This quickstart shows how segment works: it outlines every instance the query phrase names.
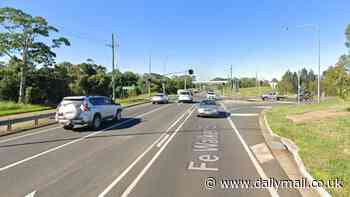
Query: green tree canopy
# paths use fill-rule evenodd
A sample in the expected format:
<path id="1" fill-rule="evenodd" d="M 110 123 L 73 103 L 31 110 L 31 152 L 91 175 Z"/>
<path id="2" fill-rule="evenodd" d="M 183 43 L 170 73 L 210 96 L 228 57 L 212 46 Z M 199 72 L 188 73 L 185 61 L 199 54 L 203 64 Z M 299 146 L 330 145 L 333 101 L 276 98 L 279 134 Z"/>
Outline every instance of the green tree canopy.
<path id="1" fill-rule="evenodd" d="M 64 37 L 53 38 L 50 42 L 45 42 L 46 38 L 50 37 L 50 33 L 54 32 L 58 32 L 58 29 L 48 24 L 48 23 L 43 17 L 37 16 L 34 17 L 26 13 L 21 10 L 9 7 L 0 8 L 0 26 L 4 31 L 0 31 L 0 56 L 6 56 L 10 59 L 17 60 L 20 66 L 21 75 L 20 79 L 19 102 L 23 102 L 26 83 L 25 82 L 27 76 L 26 71 L 29 65 L 41 64 L 46 65 L 53 65 L 56 55 L 51 49 L 59 47 L 62 45 L 70 45 L 70 42 Z"/>

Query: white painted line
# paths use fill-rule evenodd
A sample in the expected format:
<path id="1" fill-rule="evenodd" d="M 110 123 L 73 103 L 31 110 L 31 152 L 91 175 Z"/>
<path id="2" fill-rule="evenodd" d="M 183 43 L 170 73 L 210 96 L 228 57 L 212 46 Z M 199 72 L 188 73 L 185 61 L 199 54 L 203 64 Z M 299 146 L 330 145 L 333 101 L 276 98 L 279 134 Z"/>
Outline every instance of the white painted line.
<path id="1" fill-rule="evenodd" d="M 256 106 L 256 108 L 261 109 L 271 109 L 273 107 L 269 106 Z"/>
<path id="2" fill-rule="evenodd" d="M 62 127 L 59 126 L 55 127 L 49 128 L 41 130 L 40 130 L 36 132 L 32 132 L 27 134 L 14 137 L 6 139 L 0 141 L 0 143 L 3 143 L 11 141 L 25 137 L 26 137 L 38 134 L 47 132 L 48 131 L 61 128 Z"/>
<path id="3" fill-rule="evenodd" d="M 35 189 L 34 191 L 24 196 L 27 197 L 34 197 L 36 193 Z"/>
<path id="4" fill-rule="evenodd" d="M 158 148 L 162 146 L 162 145 L 169 136 L 169 134 L 166 134 L 164 137 L 157 145 Z"/>
<path id="5" fill-rule="evenodd" d="M 230 117 L 227 117 L 227 119 L 232 128 L 243 146 L 253 164 L 261 178 L 267 180 L 268 178 L 265 173 L 263 169 L 255 158 L 253 154 L 250 150 L 248 146 L 240 134 L 238 130 Z M 272 197 L 279 197 L 279 196 L 276 189 L 272 187 L 269 187 L 267 188 L 269 192 Z"/>
<path id="6" fill-rule="evenodd" d="M 274 160 L 274 158 L 271 153 L 269 149 L 265 143 L 261 143 L 250 147 L 261 164 L 262 164 L 269 161 Z"/>
<path id="7" fill-rule="evenodd" d="M 170 131 L 170 129 L 171 129 L 187 114 L 189 110 L 193 108 L 193 105 L 191 108 L 184 113 L 176 120 L 173 123 L 167 130 L 165 133 L 164 133 L 156 140 L 141 154 L 122 172 L 119 176 L 98 195 L 98 197 L 103 197 L 119 182 L 134 166 L 150 151 L 159 141 L 162 137 L 166 135 L 166 132 Z"/>
<path id="8" fill-rule="evenodd" d="M 148 163 L 138 175 L 134 180 L 123 193 L 121 196 L 122 197 L 127 197 L 131 192 L 136 185 L 148 170 L 154 162 L 159 156 L 165 148 L 174 137 L 177 133 L 182 127 L 185 123 L 191 116 L 195 109 L 192 109 L 191 111 L 181 124 L 178 126 L 174 132 L 161 148 L 158 151 Z"/>
<path id="9" fill-rule="evenodd" d="M 109 127 L 104 129 L 97 132 L 94 132 L 90 134 L 69 142 L 53 148 L 47 150 L 37 154 L 18 161 L 0 168 L 0 172 L 1 172 L 8 169 L 18 165 L 36 158 L 49 153 L 60 149 L 71 144 L 81 141 L 85 139 L 96 135 L 100 133 L 110 129 L 127 123 L 132 121 L 134 120 L 130 119 L 113 125 Z M 136 117 L 136 118 L 140 118 L 151 113 L 158 111 L 168 106 L 168 105 L 161 107 L 142 114 L 137 116 Z"/>
<path id="10" fill-rule="evenodd" d="M 237 116 L 246 117 L 250 117 L 259 116 L 259 114 L 255 113 L 250 114 L 238 113 L 231 113 L 231 116 Z"/>

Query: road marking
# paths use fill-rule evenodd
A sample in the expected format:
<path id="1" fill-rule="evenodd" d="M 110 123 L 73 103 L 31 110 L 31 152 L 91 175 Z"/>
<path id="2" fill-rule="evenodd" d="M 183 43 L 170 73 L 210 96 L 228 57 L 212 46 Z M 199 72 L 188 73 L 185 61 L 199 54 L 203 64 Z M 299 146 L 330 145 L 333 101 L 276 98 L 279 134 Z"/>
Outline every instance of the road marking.
<path id="1" fill-rule="evenodd" d="M 274 158 L 265 143 L 261 143 L 250 147 L 259 161 L 260 163 L 264 163 L 269 161 L 274 160 Z"/>
<path id="2" fill-rule="evenodd" d="M 1 172 L 8 169 L 18 165 L 36 158 L 49 153 L 60 149 L 71 144 L 81 141 L 85 139 L 96 135 L 110 129 L 114 127 L 120 126 L 129 122 L 133 121 L 133 119 L 129 119 L 122 122 L 118 123 L 117 123 L 109 127 L 104 129 L 97 132 L 94 132 L 90 134 L 69 142 L 53 148 L 47 150 L 37 154 L 18 161 L 8 165 L 0 168 L 0 172 Z M 161 107 L 139 115 L 134 118 L 140 118 L 151 113 L 158 111 L 164 108 L 170 106 L 168 105 Z"/>
<path id="3" fill-rule="evenodd" d="M 165 143 L 158 151 L 148 163 L 138 175 L 134 180 L 123 193 L 121 196 L 122 197 L 126 197 L 128 196 L 139 181 L 148 170 L 154 162 L 159 156 L 165 148 L 174 137 L 177 133 L 182 127 L 185 123 L 191 116 L 195 109 L 192 109 L 190 113 L 188 115 L 184 120 L 176 129 Z"/>
<path id="4" fill-rule="evenodd" d="M 256 106 L 256 108 L 261 109 L 271 109 L 273 107 L 269 106 Z"/>
<path id="5" fill-rule="evenodd" d="M 157 145 L 158 148 L 162 146 L 162 145 L 169 136 L 169 134 L 166 134 L 164 137 Z"/>
<path id="6" fill-rule="evenodd" d="M 46 129 L 40 130 L 36 132 L 29 133 L 24 135 L 17 136 L 12 138 L 5 139 L 0 141 L 0 143 L 3 143 L 11 141 L 25 137 L 26 137 L 42 133 L 52 130 L 57 129 L 62 127 L 58 126 L 56 127 L 54 127 Z"/>
<path id="7" fill-rule="evenodd" d="M 35 189 L 34 191 L 26 195 L 25 197 L 34 197 L 36 193 Z"/>
<path id="8" fill-rule="evenodd" d="M 240 141 L 248 155 L 253 164 L 261 178 L 267 180 L 268 178 L 263 170 L 263 169 L 255 158 L 253 154 L 250 150 L 248 146 L 240 134 L 238 130 L 230 117 L 227 117 L 227 119 L 230 125 Z M 279 197 L 279 196 L 276 189 L 272 187 L 268 187 L 267 189 L 272 197 Z M 224 108 L 226 108 L 225 105 Z"/>
<path id="9" fill-rule="evenodd" d="M 260 114 L 254 113 L 250 114 L 238 113 L 231 113 L 231 116 L 235 116 L 248 117 L 258 116 Z"/>
<path id="10" fill-rule="evenodd" d="M 134 166 L 150 151 L 159 141 L 162 137 L 166 135 L 166 133 L 176 125 L 189 111 L 189 110 L 193 108 L 193 105 L 192 107 L 181 115 L 178 119 L 174 121 L 172 125 L 170 125 L 166 131 L 165 133 L 164 133 L 156 140 L 141 154 L 122 172 L 119 176 L 98 195 L 98 197 L 103 197 L 119 182 Z"/>

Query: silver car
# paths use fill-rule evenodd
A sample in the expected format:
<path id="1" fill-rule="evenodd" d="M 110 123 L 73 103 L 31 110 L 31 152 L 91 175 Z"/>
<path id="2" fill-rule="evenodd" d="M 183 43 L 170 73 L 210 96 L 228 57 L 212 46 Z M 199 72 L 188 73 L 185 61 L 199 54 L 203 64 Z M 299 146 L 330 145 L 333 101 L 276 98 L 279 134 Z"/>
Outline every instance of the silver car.
<path id="1" fill-rule="evenodd" d="M 156 95 L 151 98 L 152 103 L 154 104 L 159 103 L 163 103 L 165 104 L 169 102 L 168 97 L 166 94 L 162 93 L 157 93 Z"/>
<path id="2" fill-rule="evenodd" d="M 221 108 L 220 107 L 214 100 L 202 100 L 199 104 L 197 109 L 198 115 L 198 116 L 203 117 L 218 117 L 225 116 L 226 114 L 226 112 Z"/>

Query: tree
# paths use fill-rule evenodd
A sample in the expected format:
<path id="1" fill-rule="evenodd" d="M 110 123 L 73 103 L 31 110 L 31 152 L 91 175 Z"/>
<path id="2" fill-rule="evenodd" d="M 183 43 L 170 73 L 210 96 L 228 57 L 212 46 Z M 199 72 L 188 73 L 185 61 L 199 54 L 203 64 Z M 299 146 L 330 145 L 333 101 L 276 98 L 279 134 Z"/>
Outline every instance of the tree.
<path id="1" fill-rule="evenodd" d="M 54 59 L 56 55 L 52 50 L 53 48 L 57 48 L 63 45 L 69 46 L 70 44 L 67 38 L 61 37 L 52 39 L 51 43 L 45 43 L 42 39 L 50 37 L 50 32 L 58 32 L 58 29 L 49 25 L 47 21 L 42 17 L 38 16 L 34 17 L 26 13 L 21 10 L 9 7 L 0 8 L 0 25 L 6 32 L 0 32 L 0 56 L 6 56 L 17 61 L 20 66 L 20 76 L 19 95 L 18 102 L 23 102 L 26 84 L 27 70 L 29 65 L 41 64 L 50 65 L 54 64 Z"/>
<path id="2" fill-rule="evenodd" d="M 343 99 L 344 99 L 349 95 L 350 91 L 350 77 L 346 70 L 344 66 L 336 66 L 332 67 L 329 67 L 325 73 L 323 82 L 325 90 L 327 95 L 336 95 Z"/>

